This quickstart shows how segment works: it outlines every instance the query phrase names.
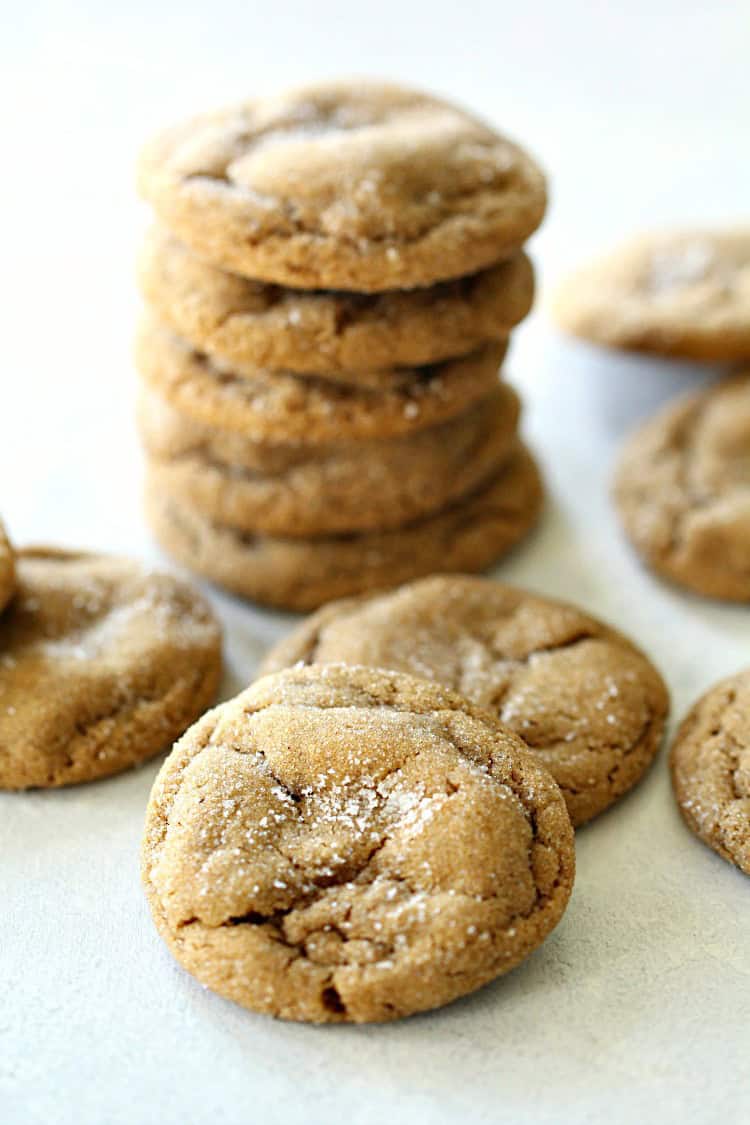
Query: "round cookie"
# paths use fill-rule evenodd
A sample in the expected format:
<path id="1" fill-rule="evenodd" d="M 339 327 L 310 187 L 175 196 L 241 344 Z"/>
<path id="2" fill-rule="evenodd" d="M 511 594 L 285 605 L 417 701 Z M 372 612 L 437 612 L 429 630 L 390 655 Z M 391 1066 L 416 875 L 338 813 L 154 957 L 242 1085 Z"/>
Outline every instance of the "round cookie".
<path id="1" fill-rule="evenodd" d="M 223 360 L 236 371 L 263 369 L 317 375 L 355 383 L 372 381 L 372 372 L 429 364 L 473 352 L 484 342 L 506 338 L 514 326 L 528 314 L 533 300 L 534 284 L 532 265 L 522 252 L 487 270 L 425 289 L 368 294 L 327 291 L 291 290 L 240 277 L 203 263 L 163 228 L 151 230 L 139 259 L 139 276 L 142 293 L 162 321 L 192 345 Z"/>
<path id="2" fill-rule="evenodd" d="M 219 267 L 248 277 L 298 288 L 370 291 L 408 289 L 476 272 L 514 253 L 541 222 L 547 201 L 543 173 L 523 150 L 464 111 L 424 94 L 377 83 L 360 82 L 352 84 L 325 84 L 250 101 L 187 122 L 162 133 L 141 153 L 138 186 L 165 225 L 199 256 Z"/>
<path id="3" fill-rule="evenodd" d="M 694 833 L 721 856 L 750 876 L 750 668 L 713 686 L 695 705 L 682 723 L 673 742 L 670 757 L 673 790 L 683 818 Z"/>
<path id="4" fill-rule="evenodd" d="M 700 361 L 732 361 L 750 358 L 750 227 L 722 231 L 700 230 L 671 232 L 642 236 L 577 272 L 561 287 L 554 307 L 560 327 L 578 336 L 602 345 Z"/>
<path id="5" fill-rule="evenodd" d="M 280 476 L 314 464 L 331 466 L 325 473 L 338 475 L 356 457 L 362 463 L 362 452 L 366 449 L 371 472 L 386 473 L 401 449 L 422 450 L 424 457 L 433 457 L 435 472 L 442 473 L 445 469 L 439 468 L 448 452 L 442 446 L 452 447 L 463 442 L 467 457 L 475 455 L 491 427 L 502 419 L 503 434 L 517 430 L 521 409 L 519 397 L 508 382 L 498 381 L 489 395 L 455 417 L 428 429 L 381 440 L 374 439 L 366 442 L 318 444 L 313 447 L 299 442 L 261 442 L 248 437 L 240 430 L 219 429 L 198 421 L 178 409 L 147 384 L 141 385 L 137 409 L 138 428 L 144 448 L 151 457 L 158 460 L 178 460 L 184 458 L 198 458 L 222 467 Z M 474 445 L 469 454 L 470 440 Z"/>
<path id="6" fill-rule="evenodd" d="M 746 371 L 667 406 L 631 436 L 621 456 L 614 483 L 614 498 L 626 533 L 641 556 L 658 573 L 699 594 L 741 602 L 750 601 L 750 371 Z"/>
<path id="7" fill-rule="evenodd" d="M 650 765 L 661 743 L 669 704 L 667 689 L 655 668 L 627 638 L 577 608 L 490 580 L 459 575 L 440 575 L 420 580 L 390 593 L 332 603 L 304 622 L 268 654 L 261 670 L 271 673 L 289 665 L 340 662 L 392 669 L 441 683 L 490 711 L 521 736 L 560 786 L 573 824 L 578 826 L 608 808 L 639 780 Z"/>
<path id="8" fill-rule="evenodd" d="M 558 788 L 516 737 L 489 716 L 447 690 L 407 676 L 370 669 L 334 666 L 291 670 L 256 682 L 238 697 L 204 716 L 177 744 L 157 778 L 148 807 L 142 853 L 142 877 L 157 928 L 178 962 L 210 989 L 246 1007 L 286 1019 L 322 1023 L 387 1021 L 444 1005 L 512 969 L 542 942 L 563 915 L 574 880 L 573 832 Z"/>
<path id="9" fill-rule="evenodd" d="M 395 528 L 444 508 L 475 490 L 500 469 L 515 450 L 520 404 L 517 395 L 505 384 L 495 394 L 455 419 L 433 428 L 386 441 L 327 448 L 280 471 L 265 472 L 222 463 L 199 451 L 165 458 L 150 451 L 148 471 L 153 490 L 196 509 L 210 519 L 248 533 L 259 532 L 296 538 Z"/>
<path id="10" fill-rule="evenodd" d="M 314 444 L 384 438 L 423 429 L 449 419 L 488 394 L 498 385 L 498 370 L 506 349 L 504 344 L 487 344 L 472 355 L 440 364 L 394 372 L 390 387 L 373 388 L 278 372 L 258 372 L 244 375 L 224 368 L 219 361 L 191 349 L 187 343 L 149 320 L 142 325 L 136 345 L 136 362 L 144 381 L 179 411 L 208 426 L 238 432 L 254 441 Z"/>
<path id="11" fill-rule="evenodd" d="M 16 583 L 15 572 L 14 552 L 6 533 L 2 521 L 0 521 L 0 613 L 4 609 L 13 595 Z"/>
<path id="12" fill-rule="evenodd" d="M 543 499 L 543 488 L 536 463 L 521 444 L 499 475 L 473 494 L 446 510 L 396 530 L 304 540 L 243 534 L 230 527 L 211 522 L 190 507 L 161 495 L 155 487 L 146 487 L 146 514 L 155 535 L 164 549 L 185 565 L 217 584 L 254 601 L 305 612 L 335 598 L 393 586 L 436 570 L 481 570 L 495 562 L 521 540 L 538 519 Z"/>
<path id="13" fill-rule="evenodd" d="M 192 587 L 170 575 L 150 572 L 130 560 L 39 547 L 17 553 L 18 590 L 15 598 L 0 619 L 0 788 L 56 787 L 115 774 L 164 750 L 213 702 L 221 672 L 221 631 L 205 601 Z"/>

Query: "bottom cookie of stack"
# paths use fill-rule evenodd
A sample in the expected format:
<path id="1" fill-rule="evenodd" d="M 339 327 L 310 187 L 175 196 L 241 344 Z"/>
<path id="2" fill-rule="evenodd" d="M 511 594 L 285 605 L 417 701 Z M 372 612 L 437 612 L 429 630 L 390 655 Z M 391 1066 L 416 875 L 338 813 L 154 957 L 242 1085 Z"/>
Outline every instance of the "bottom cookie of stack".
<path id="1" fill-rule="evenodd" d="M 193 506 L 164 494 L 157 480 L 147 477 L 146 513 L 157 540 L 175 559 L 217 584 L 250 599 L 281 608 L 307 611 L 335 598 L 385 588 L 437 571 L 481 571 L 492 564 L 519 542 L 537 521 L 543 501 L 543 487 L 538 467 L 528 450 L 519 441 L 513 454 L 498 473 L 471 495 L 431 516 L 393 530 L 302 539 L 246 533 L 207 518 Z"/>

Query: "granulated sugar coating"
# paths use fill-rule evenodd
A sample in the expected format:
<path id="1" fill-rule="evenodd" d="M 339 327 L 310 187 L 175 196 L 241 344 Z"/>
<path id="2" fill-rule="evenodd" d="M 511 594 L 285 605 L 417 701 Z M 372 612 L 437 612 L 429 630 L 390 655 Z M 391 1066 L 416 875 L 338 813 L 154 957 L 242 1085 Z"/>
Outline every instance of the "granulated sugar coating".
<path id="1" fill-rule="evenodd" d="M 504 342 L 488 343 L 467 356 L 423 367 L 393 370 L 388 386 L 370 387 L 284 372 L 258 371 L 243 374 L 195 349 L 151 319 L 144 318 L 136 348 L 137 364 L 145 382 L 179 411 L 205 425 L 231 430 L 257 441 L 309 444 L 354 442 L 360 439 L 380 439 L 417 431 L 443 422 L 491 393 L 497 384 L 499 368 L 508 346 Z"/>
<path id="2" fill-rule="evenodd" d="M 198 349 L 220 357 L 235 371 L 264 369 L 317 375 L 355 384 L 387 388 L 393 384 L 393 369 L 432 363 L 473 352 L 486 341 L 501 339 L 530 311 L 534 287 L 532 265 L 522 252 L 481 272 L 426 288 L 366 294 L 326 290 L 300 290 L 268 285 L 219 270 L 194 256 L 162 227 L 150 232 L 140 257 L 139 277 L 143 295 L 162 321 Z"/>
<path id="3" fill-rule="evenodd" d="M 166 749 L 214 699 L 221 671 L 221 631 L 206 602 L 192 587 L 168 574 L 153 573 L 126 559 L 40 548 L 17 553 L 17 594 L 0 619 L 0 788 L 56 787 L 117 773 Z"/>
<path id="4" fill-rule="evenodd" d="M 545 177 L 524 150 L 459 108 L 420 92 L 382 83 L 361 81 L 322 84 L 253 100 L 188 121 L 160 134 L 142 152 L 138 186 L 163 223 L 207 262 L 245 276 L 303 289 L 339 289 L 363 292 L 413 288 L 472 273 L 511 256 L 539 225 L 546 207 Z"/>
<path id="5" fill-rule="evenodd" d="M 15 588 L 15 576 L 14 553 L 1 520 L 0 521 L 0 613 L 4 609 L 11 597 Z"/>
<path id="6" fill-rule="evenodd" d="M 148 810 L 142 855 L 144 883 L 158 929 L 179 962 L 209 988 L 247 1007 L 288 1019 L 324 1022 L 390 1020 L 447 1003 L 511 969 L 545 938 L 563 914 L 574 878 L 573 832 L 559 789 L 513 733 L 450 691 L 405 675 L 339 665 L 292 669 L 260 680 L 235 699 L 207 714 L 177 743 L 155 783 Z"/>
<path id="7" fill-rule="evenodd" d="M 674 792 L 684 819 L 693 832 L 725 859 L 739 867 L 745 874 L 750 875 L 750 668 L 713 686 L 693 707 L 678 730 L 671 751 L 671 767 Z"/>
<path id="8" fill-rule="evenodd" d="M 662 678 L 643 654 L 624 636 L 576 608 L 486 579 L 446 575 L 426 578 L 386 594 L 337 602 L 320 610 L 268 653 L 263 668 L 267 673 L 300 661 L 312 665 L 338 661 L 394 669 L 440 682 L 492 712 L 522 737 L 561 787 L 573 823 L 578 825 L 598 814 L 629 790 L 647 770 L 662 740 L 669 699 Z"/>

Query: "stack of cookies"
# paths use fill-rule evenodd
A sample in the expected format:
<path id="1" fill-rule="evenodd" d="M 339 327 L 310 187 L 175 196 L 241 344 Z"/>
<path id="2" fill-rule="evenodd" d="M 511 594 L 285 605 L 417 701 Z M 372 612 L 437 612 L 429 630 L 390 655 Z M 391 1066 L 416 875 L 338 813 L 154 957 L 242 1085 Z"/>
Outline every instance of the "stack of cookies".
<path id="1" fill-rule="evenodd" d="M 525 152 L 464 112 L 427 96 L 388 85 L 323 86 L 251 102 L 186 123 L 159 136 L 143 153 L 139 184 L 162 224 L 151 232 L 140 260 L 140 283 L 150 310 L 139 335 L 136 360 L 143 380 L 138 422 L 148 458 L 147 514 L 156 536 L 173 556 L 217 583 L 260 602 L 304 610 L 336 597 L 387 587 L 435 570 L 480 570 L 495 561 L 531 528 L 541 507 L 542 487 L 536 464 L 518 438 L 519 398 L 497 377 L 511 329 L 530 311 L 534 274 L 521 246 L 542 219 L 546 203 L 544 177 Z"/>

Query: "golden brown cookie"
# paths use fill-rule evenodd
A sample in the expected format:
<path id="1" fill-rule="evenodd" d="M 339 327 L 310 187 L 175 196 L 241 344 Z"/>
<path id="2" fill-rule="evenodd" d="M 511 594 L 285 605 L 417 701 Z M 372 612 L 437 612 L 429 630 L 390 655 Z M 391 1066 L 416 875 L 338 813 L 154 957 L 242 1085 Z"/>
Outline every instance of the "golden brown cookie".
<path id="1" fill-rule="evenodd" d="M 294 537 L 313 537 L 354 531 L 387 530 L 426 516 L 461 499 L 498 472 L 515 451 L 520 403 L 510 386 L 499 384 L 495 394 L 455 419 L 432 428 L 386 441 L 320 448 L 300 461 L 298 449 L 293 463 L 279 470 L 266 471 L 225 464 L 198 449 L 167 457 L 150 448 L 148 472 L 153 490 L 198 510 L 209 519 L 242 531 Z M 148 450 L 150 423 L 146 420 L 144 432 Z"/>
<path id="2" fill-rule="evenodd" d="M 509 433 L 517 428 L 521 409 L 519 397 L 508 383 L 498 381 L 489 395 L 455 417 L 428 429 L 378 441 L 309 445 L 298 442 L 262 442 L 246 437 L 241 431 L 216 428 L 199 422 L 177 409 L 156 391 L 144 383 L 140 388 L 137 413 L 138 426 L 144 448 L 153 457 L 160 460 L 178 460 L 182 458 L 195 457 L 223 466 L 280 476 L 313 463 L 332 464 L 326 472 L 330 475 L 345 471 L 338 467 L 358 457 L 362 464 L 362 452 L 366 449 L 371 472 L 386 473 L 391 459 L 398 461 L 400 448 L 423 449 L 425 457 L 440 458 L 446 454 L 438 447 L 443 443 L 452 447 L 456 442 L 463 443 L 466 456 L 475 455 L 476 447 L 483 443 L 489 426 L 501 417 Z M 372 462 L 377 459 L 380 467 L 373 469 Z"/>
<path id="3" fill-rule="evenodd" d="M 341 601 L 323 607 L 271 650 L 261 670 L 269 673 L 300 662 L 307 664 L 345 663 L 393 669 L 443 684 L 491 712 L 522 737 L 561 787 L 573 825 L 580 825 L 603 811 L 630 789 L 645 773 L 661 744 L 669 703 L 667 689 L 655 668 L 627 638 L 577 608 L 490 580 L 460 575 L 439 575 L 418 581 L 389 593 Z"/>
<path id="4" fill-rule="evenodd" d="M 715 685 L 694 705 L 677 732 L 670 754 L 673 789 L 683 818 L 693 832 L 721 856 L 750 876 L 750 668 Z"/>
<path id="5" fill-rule="evenodd" d="M 487 270 L 428 288 L 368 295 L 344 292 L 293 290 L 240 277 L 203 263 L 162 227 L 151 230 L 139 259 L 140 289 L 161 320 L 193 346 L 222 359 L 236 370 L 283 370 L 358 383 L 374 371 L 424 365 L 471 353 L 487 341 L 505 339 L 513 327 L 528 314 L 533 299 L 534 281 L 531 264 L 522 252 Z"/>
<path id="6" fill-rule="evenodd" d="M 750 358 L 750 227 L 731 230 L 700 230 L 671 232 L 642 236 L 575 273 L 560 289 L 555 305 L 556 319 L 565 330 L 598 344 L 701 361 L 730 361 Z"/>
<path id="7" fill-rule="evenodd" d="M 518 543 L 538 519 L 544 491 L 535 461 L 521 444 L 502 472 L 480 490 L 448 509 L 397 530 L 305 540 L 243 534 L 227 526 L 213 523 L 186 505 L 160 495 L 156 487 L 146 487 L 146 513 L 157 540 L 176 559 L 212 581 L 250 599 L 275 606 L 304 611 L 336 598 L 389 587 L 436 570 L 483 570 Z"/>
<path id="8" fill-rule="evenodd" d="M 221 673 L 221 631 L 207 603 L 192 587 L 170 575 L 148 571 L 130 560 L 39 547 L 17 553 L 18 588 L 16 596 L 0 619 L 0 788 L 55 787 L 115 774 L 166 749 L 213 702 Z"/>
<path id="9" fill-rule="evenodd" d="M 0 519 L 0 613 L 4 609 L 13 595 L 15 588 L 15 573 L 14 552 L 7 535 L 3 524 Z"/>
<path id="10" fill-rule="evenodd" d="M 359 82 L 315 86 L 251 101 L 195 119 L 161 133 L 141 154 L 138 186 L 165 225 L 207 262 L 248 277 L 298 288 L 331 288 L 364 292 L 411 288 L 473 273 L 512 255 L 541 223 L 547 201 L 543 173 L 523 150 L 462 110 L 421 93 L 378 83 Z"/>
<path id="11" fill-rule="evenodd" d="M 149 802 L 142 853 L 144 885 L 158 930 L 180 964 L 209 988 L 246 1007 L 286 1019 L 323 1023 L 386 1021 L 446 1004 L 513 968 L 544 940 L 563 914 L 574 880 L 573 832 L 559 789 L 513 734 L 479 709 L 443 688 L 403 675 L 363 668 L 334 666 L 291 670 L 260 680 L 236 698 L 204 716 L 178 743 L 159 774 Z"/>
<path id="12" fill-rule="evenodd" d="M 750 601 L 750 370 L 669 405 L 632 435 L 622 454 L 615 479 L 614 496 L 626 533 L 641 556 L 656 572 L 702 595 L 743 602 Z"/>
<path id="13" fill-rule="evenodd" d="M 231 371 L 148 319 L 143 325 L 137 342 L 136 361 L 144 380 L 180 412 L 207 426 L 238 432 L 254 441 L 313 444 L 385 438 L 435 425 L 459 413 L 495 389 L 506 345 L 488 344 L 470 356 L 420 368 L 400 370 L 389 389 L 372 388 L 285 373 L 259 372 L 251 376 Z"/>

